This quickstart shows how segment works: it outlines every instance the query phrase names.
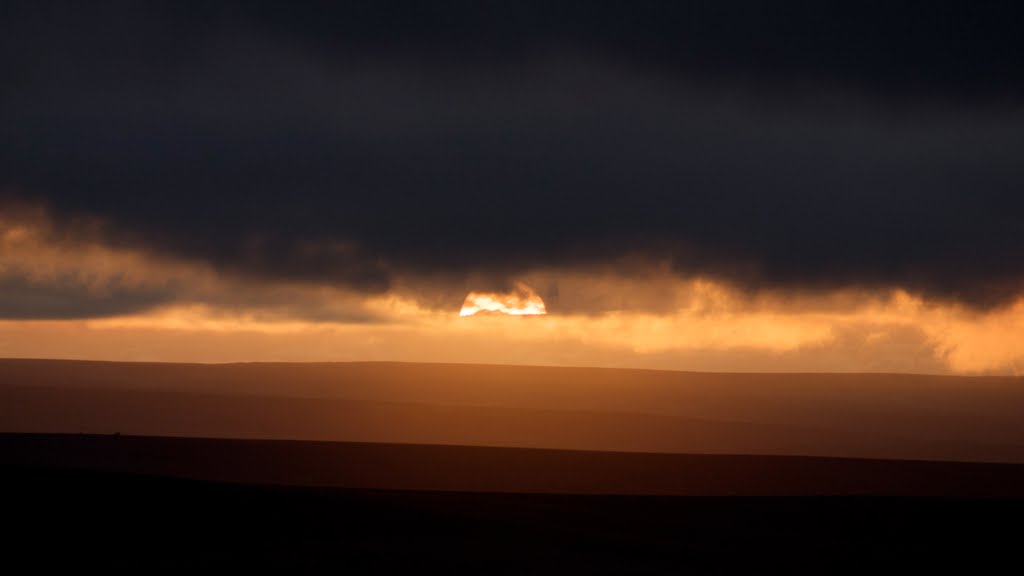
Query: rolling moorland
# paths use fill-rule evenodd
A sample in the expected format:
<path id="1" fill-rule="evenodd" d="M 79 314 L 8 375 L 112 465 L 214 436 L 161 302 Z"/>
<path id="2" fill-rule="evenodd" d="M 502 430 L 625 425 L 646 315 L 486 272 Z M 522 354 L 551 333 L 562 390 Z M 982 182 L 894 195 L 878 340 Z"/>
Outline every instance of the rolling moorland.
<path id="1" fill-rule="evenodd" d="M 383 363 L 293 364 L 164 364 L 18 360 L 1 360 L 0 365 L 0 432 L 108 434 L 405 443 L 643 452 L 790 455 L 1024 463 L 1024 378 L 928 376 L 880 374 L 727 374 L 579 368 Z"/>
<path id="2" fill-rule="evenodd" d="M 1024 398 L 1019 378 L 966 378 L 872 374 L 711 374 L 624 370 L 368 363 L 202 365 L 0 360 L 0 479 L 9 500 L 4 519 L 19 529 L 7 538 L 8 563 L 41 572 L 99 570 L 105 573 L 483 573 L 507 574 L 624 573 L 832 573 L 960 571 L 989 572 L 1017 558 L 1015 523 L 1024 510 L 1024 444 L 1018 408 Z"/>

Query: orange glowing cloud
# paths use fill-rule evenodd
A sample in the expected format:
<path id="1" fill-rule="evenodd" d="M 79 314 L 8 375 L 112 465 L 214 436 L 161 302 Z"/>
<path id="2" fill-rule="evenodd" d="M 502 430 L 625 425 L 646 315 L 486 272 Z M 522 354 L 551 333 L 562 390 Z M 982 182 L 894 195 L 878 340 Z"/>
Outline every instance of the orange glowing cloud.
<path id="1" fill-rule="evenodd" d="M 513 291 L 504 293 L 494 292 L 487 293 L 479 292 L 470 292 L 466 297 L 459 316 L 471 316 L 480 313 L 494 313 L 512 315 L 543 315 L 547 313 L 543 300 L 528 286 L 521 282 L 517 282 Z"/>
<path id="2" fill-rule="evenodd" d="M 522 281 L 506 292 L 470 292 L 465 298 L 458 318 L 452 312 L 452 298 L 462 294 L 462 283 L 433 285 L 415 277 L 399 277 L 386 293 L 363 293 L 325 284 L 233 276 L 208 264 L 104 243 L 99 235 L 60 229 L 40 211 L 5 211 L 0 204 L 0 334 L 0 357 L 41 357 L 168 361 L 339 360 L 385 360 L 548 364 L 735 371 L 878 371 L 1024 374 L 1024 298 L 998 309 L 978 310 L 947 302 L 932 302 L 904 290 L 839 290 L 828 292 L 744 291 L 712 278 L 681 278 L 654 266 L 627 276 L 614 270 L 554 269 L 523 271 Z M 56 311 L 79 311 L 77 316 L 23 313 L 40 303 L 55 302 Z M 110 307 L 107 302 L 137 295 L 156 295 L 137 306 Z M 550 286 L 546 303 L 530 286 Z M 509 322 L 505 315 L 534 317 L 531 322 Z M 559 313 L 547 316 L 547 304 L 557 307 Z"/>

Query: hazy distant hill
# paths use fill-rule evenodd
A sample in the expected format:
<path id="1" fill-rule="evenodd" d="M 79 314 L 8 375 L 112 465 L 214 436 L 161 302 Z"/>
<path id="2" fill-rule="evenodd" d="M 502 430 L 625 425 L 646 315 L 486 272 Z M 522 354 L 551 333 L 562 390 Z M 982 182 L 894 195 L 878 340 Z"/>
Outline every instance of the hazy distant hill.
<path id="1" fill-rule="evenodd" d="M 875 374 L 718 374 L 606 369 L 386 363 L 200 365 L 23 360 L 0 360 L 0 431 L 94 433 L 448 444 L 629 451 L 777 454 L 1024 462 L 1024 379 L 1005 377 L 954 377 Z"/>

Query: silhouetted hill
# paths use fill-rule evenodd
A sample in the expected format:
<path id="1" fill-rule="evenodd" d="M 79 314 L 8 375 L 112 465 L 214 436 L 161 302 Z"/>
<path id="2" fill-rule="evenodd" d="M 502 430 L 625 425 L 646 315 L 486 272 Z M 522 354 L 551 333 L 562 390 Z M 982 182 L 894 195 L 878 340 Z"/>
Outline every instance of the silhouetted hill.
<path id="1" fill-rule="evenodd" d="M 4 567 L 13 573 L 206 574 L 440 573 L 445 574 L 732 574 L 996 573 L 1019 560 L 1017 521 L 1024 512 L 1024 465 L 849 460 L 814 458 L 603 453 L 491 448 L 57 435 L 0 435 L 0 476 L 5 496 Z M 732 494 L 776 494 L 776 496 L 676 496 L 670 494 Z M 662 495 L 608 495 L 604 492 L 631 492 Z M 792 494 L 842 494 L 849 496 L 791 496 Z"/>
<path id="2" fill-rule="evenodd" d="M 779 456 L 663 454 L 395 444 L 139 437 L 122 436 L 0 434 L 0 465 L 100 470 L 240 483 L 335 487 L 367 489 L 588 494 L 720 496 L 725 495 L 770 496 L 842 495 L 1024 498 L 1024 465 Z"/>

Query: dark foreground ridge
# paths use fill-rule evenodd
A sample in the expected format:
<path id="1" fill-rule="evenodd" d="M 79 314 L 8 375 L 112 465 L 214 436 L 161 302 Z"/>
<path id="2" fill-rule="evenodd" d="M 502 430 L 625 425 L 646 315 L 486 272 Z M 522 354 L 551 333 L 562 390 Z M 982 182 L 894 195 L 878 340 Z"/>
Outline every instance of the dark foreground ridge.
<path id="1" fill-rule="evenodd" d="M 933 570 L 984 573 L 1017 559 L 1018 521 L 1024 512 L 1024 465 L 781 457 L 618 453 L 448 446 L 113 436 L 4 434 L 0 436 L 0 474 L 5 501 L 5 563 L 27 573 L 176 574 L 310 573 L 581 574 L 747 574 L 922 573 Z"/>
<path id="2" fill-rule="evenodd" d="M 10 573 L 143 574 L 684 574 L 754 574 L 991 573 L 1018 560 L 1019 532 L 1013 527 L 1024 512 L 1023 500 L 867 497 L 742 497 L 617 496 L 361 490 L 220 483 L 113 472 L 0 466 L 5 496 L 5 566 L 18 568 Z"/>
<path id="3" fill-rule="evenodd" d="M 0 434 L 0 463 L 13 466 L 84 469 L 234 483 L 386 490 L 617 495 L 736 496 L 901 496 L 957 498 L 1024 498 L 1024 464 L 938 462 L 785 456 L 698 454 L 666 454 L 372 443 L 146 437 L 114 435 Z"/>

